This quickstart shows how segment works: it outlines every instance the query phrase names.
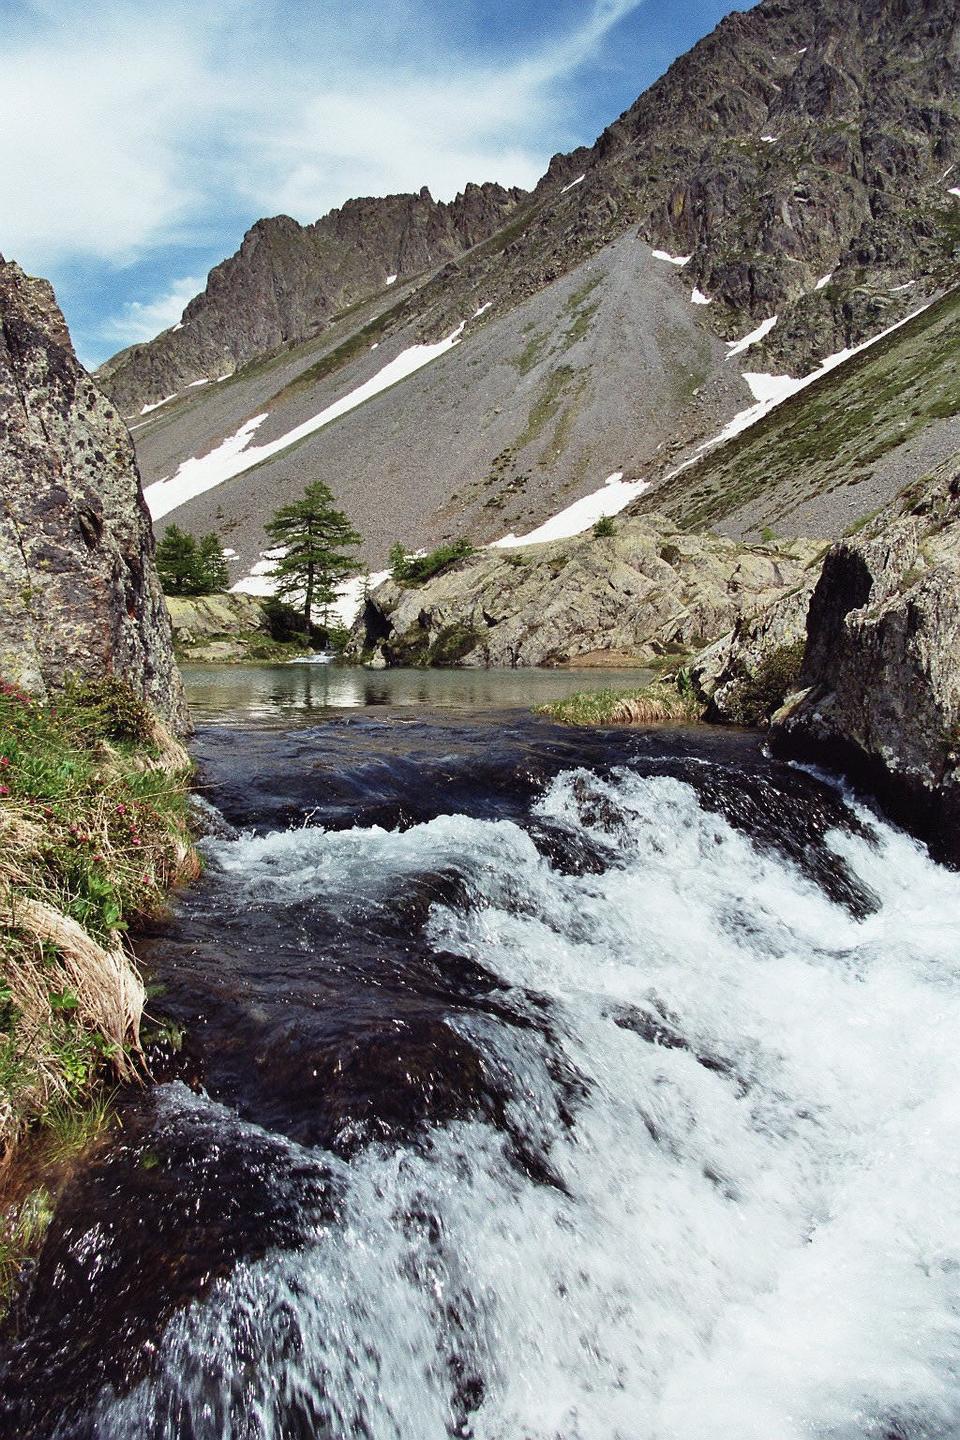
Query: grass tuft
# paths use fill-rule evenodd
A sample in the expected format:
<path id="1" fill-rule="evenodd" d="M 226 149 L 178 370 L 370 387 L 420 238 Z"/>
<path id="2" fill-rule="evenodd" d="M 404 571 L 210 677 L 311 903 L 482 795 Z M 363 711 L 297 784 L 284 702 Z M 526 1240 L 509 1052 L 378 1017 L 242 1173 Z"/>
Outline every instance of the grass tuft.
<path id="1" fill-rule="evenodd" d="M 683 680 L 682 673 L 675 681 L 661 680 L 641 689 L 626 691 L 604 690 L 593 692 L 579 692 L 562 700 L 538 707 L 535 712 L 559 723 L 578 726 L 652 724 L 664 722 L 695 723 L 702 717 L 703 707 Z"/>

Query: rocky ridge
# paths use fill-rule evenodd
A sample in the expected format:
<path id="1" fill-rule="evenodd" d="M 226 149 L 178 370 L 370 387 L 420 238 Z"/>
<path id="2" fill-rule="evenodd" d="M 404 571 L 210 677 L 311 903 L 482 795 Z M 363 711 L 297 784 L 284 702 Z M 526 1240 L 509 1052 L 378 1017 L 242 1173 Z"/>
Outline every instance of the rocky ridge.
<path id="1" fill-rule="evenodd" d="M 153 562 L 153 540 L 131 440 L 115 408 L 79 365 L 51 285 L 0 259 L 0 676 L 42 698 L 58 687 L 68 675 L 121 674 L 176 732 L 187 728 L 186 706 L 173 655 L 170 626 Z"/>
<path id="2" fill-rule="evenodd" d="M 188 303 L 179 323 L 152 341 L 122 351 L 97 372 L 100 383 L 128 416 L 201 379 L 213 380 L 283 346 L 314 336 L 338 313 L 395 283 L 400 284 L 457 256 L 499 230 L 527 197 L 525 192 L 489 183 L 470 185 L 450 203 L 435 202 L 426 187 L 418 194 L 352 200 L 307 227 L 284 215 L 257 221 L 244 237 L 238 252 L 211 270 L 205 290 Z"/>

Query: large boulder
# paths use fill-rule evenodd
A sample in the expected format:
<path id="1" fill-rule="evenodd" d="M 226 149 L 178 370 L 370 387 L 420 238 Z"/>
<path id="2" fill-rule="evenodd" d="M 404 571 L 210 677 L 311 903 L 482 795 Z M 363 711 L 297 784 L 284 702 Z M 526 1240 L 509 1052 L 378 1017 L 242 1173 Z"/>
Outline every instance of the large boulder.
<path id="1" fill-rule="evenodd" d="M 960 454 L 905 491 L 858 534 L 835 545 L 828 554 L 809 607 L 806 651 L 797 691 L 773 718 L 772 734 L 777 749 L 829 763 L 871 784 L 901 820 L 928 836 L 937 855 L 960 862 L 958 763 L 960 759 Z"/>
<path id="2" fill-rule="evenodd" d="M 154 545 L 131 440 L 121 419 L 78 362 L 51 286 L 0 258 L 0 650 L 0 676 L 43 698 L 68 676 L 121 675 L 175 731 L 183 732 L 189 724 L 181 683 L 174 661 L 170 625 L 153 561 Z"/>
<path id="3" fill-rule="evenodd" d="M 353 644 L 377 651 L 390 664 L 416 664 L 517 667 L 574 664 L 645 664 L 664 656 L 688 654 L 799 583 L 820 546 L 804 541 L 750 547 L 719 536 L 684 534 L 656 515 L 616 522 L 615 534 L 598 538 L 590 532 L 570 539 L 512 549 L 486 549 L 416 587 L 387 581 L 370 596 Z"/>

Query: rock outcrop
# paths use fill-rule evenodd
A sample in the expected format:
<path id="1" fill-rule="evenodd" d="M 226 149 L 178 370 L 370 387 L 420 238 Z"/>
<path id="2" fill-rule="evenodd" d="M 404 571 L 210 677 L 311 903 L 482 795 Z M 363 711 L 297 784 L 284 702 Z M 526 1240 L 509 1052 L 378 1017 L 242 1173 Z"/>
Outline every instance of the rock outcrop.
<path id="1" fill-rule="evenodd" d="M 0 260 L 0 676 L 44 697 L 68 676 L 114 673 L 123 677 L 176 732 L 187 729 L 187 711 L 173 655 L 170 625 L 153 562 L 153 541 L 130 436 L 116 411 L 79 364 L 51 286 Z"/>
<path id="2" fill-rule="evenodd" d="M 233 662 L 265 657 L 265 652 L 273 645 L 270 620 L 263 599 L 252 595 L 227 593 L 192 597 L 165 597 L 173 629 L 174 644 L 182 662 Z"/>
<path id="3" fill-rule="evenodd" d="M 960 467 L 960 454 L 922 482 L 912 486 L 857 535 L 831 548 L 808 608 L 806 650 L 797 691 L 773 717 L 772 738 L 779 751 L 808 756 L 840 768 L 871 785 L 903 822 L 927 835 L 936 854 L 960 863 Z"/>
<path id="4" fill-rule="evenodd" d="M 745 546 L 713 536 L 683 534 L 653 515 L 620 524 L 613 535 L 599 539 L 591 533 L 564 540 L 509 550 L 491 549 L 476 554 L 419 586 L 407 587 L 388 580 L 370 596 L 354 640 L 355 649 L 371 649 L 389 664 L 492 666 L 532 666 L 648 663 L 661 657 L 688 653 L 803 580 L 804 568 L 822 547 L 801 540 L 774 546 Z"/>

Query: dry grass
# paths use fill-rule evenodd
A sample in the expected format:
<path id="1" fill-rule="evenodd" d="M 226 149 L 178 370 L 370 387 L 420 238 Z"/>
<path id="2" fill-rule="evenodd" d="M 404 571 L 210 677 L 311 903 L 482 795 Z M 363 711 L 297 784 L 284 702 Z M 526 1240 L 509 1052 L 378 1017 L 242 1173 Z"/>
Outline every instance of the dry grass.
<path id="1" fill-rule="evenodd" d="M 199 867 L 187 824 L 187 788 L 191 764 L 185 750 L 119 682 L 112 682 L 68 691 L 56 706 L 43 706 L 9 687 L 0 687 L 0 1152 L 8 1152 L 27 1126 L 48 1121 L 57 1109 L 87 1105 L 105 1076 L 128 1082 L 143 1071 L 139 1029 L 145 993 L 125 936 L 129 926 L 161 909 L 169 888 L 196 875 Z"/>
<path id="2" fill-rule="evenodd" d="M 581 726 L 643 725 L 661 723 L 695 723 L 702 717 L 703 707 L 687 687 L 681 688 L 678 678 L 664 679 L 642 689 L 629 691 L 580 692 L 557 702 L 539 707 L 536 712 L 560 723 Z"/>

